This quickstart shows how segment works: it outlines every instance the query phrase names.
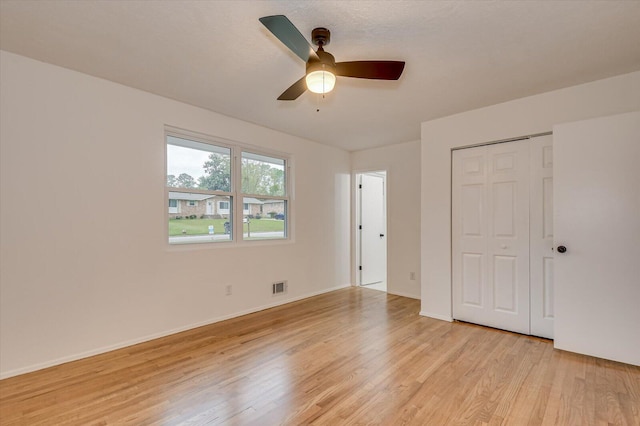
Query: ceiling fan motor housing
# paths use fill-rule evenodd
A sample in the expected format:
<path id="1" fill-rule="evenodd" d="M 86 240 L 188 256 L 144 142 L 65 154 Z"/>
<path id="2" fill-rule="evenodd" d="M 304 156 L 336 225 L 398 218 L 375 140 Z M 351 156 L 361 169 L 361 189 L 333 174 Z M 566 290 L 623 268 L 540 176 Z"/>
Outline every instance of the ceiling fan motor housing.
<path id="1" fill-rule="evenodd" d="M 336 72 L 336 64 L 335 59 L 333 55 L 325 51 L 321 48 L 316 52 L 320 60 L 311 59 L 307 62 L 306 66 L 306 70 L 307 74 L 314 71 L 322 70 L 332 72 L 335 76 Z"/>
<path id="2" fill-rule="evenodd" d="M 313 44 L 320 47 L 327 46 L 330 42 L 330 32 L 327 28 L 319 27 L 312 30 L 312 40 Z"/>

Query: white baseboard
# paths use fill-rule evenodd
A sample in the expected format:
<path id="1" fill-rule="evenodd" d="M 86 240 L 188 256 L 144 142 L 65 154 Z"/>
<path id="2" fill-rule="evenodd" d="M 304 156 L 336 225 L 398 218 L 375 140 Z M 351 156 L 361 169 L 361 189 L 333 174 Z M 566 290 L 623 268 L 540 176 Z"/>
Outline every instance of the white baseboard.
<path id="1" fill-rule="evenodd" d="M 174 334 L 226 320 L 301 300 L 352 286 L 350 283 L 326 289 L 295 297 L 284 299 L 280 299 L 275 302 L 223 316 L 157 333 L 107 346 L 59 358 L 53 360 L 24 367 L 0 373 L 0 380 L 11 377 L 32 372 L 54 366 L 101 354 Z"/>
<path id="2" fill-rule="evenodd" d="M 423 316 L 440 320 L 449 322 L 453 322 L 453 318 L 449 316 L 431 313 L 423 311 L 419 313 L 422 317 Z"/>
<path id="3" fill-rule="evenodd" d="M 408 298 L 420 300 L 420 296 L 418 294 L 418 296 L 411 294 L 402 292 L 392 291 L 391 291 L 387 289 L 387 293 L 390 294 Z"/>

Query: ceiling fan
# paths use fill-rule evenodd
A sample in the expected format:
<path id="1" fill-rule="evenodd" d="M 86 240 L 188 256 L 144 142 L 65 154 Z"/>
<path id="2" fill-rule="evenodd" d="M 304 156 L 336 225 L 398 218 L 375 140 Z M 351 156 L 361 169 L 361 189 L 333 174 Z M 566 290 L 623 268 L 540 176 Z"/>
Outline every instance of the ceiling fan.
<path id="1" fill-rule="evenodd" d="M 316 52 L 312 47 L 286 16 L 282 15 L 275 15 L 259 18 L 259 21 L 270 31 L 286 46 L 306 63 L 306 75 L 292 85 L 279 96 L 277 100 L 295 100 L 308 89 L 315 93 L 326 93 L 331 91 L 334 87 L 337 76 L 371 79 L 390 80 L 397 80 L 401 75 L 406 63 L 402 61 L 368 61 L 336 62 L 334 56 L 324 50 L 324 46 L 328 45 L 330 41 L 330 31 L 324 27 L 316 28 L 312 31 L 312 41 L 318 48 Z"/>

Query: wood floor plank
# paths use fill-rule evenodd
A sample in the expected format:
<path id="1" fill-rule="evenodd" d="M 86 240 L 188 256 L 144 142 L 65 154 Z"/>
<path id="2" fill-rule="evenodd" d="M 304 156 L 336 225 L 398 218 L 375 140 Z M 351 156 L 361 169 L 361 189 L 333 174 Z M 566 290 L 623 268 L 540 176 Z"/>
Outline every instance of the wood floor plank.
<path id="1" fill-rule="evenodd" d="M 449 323 L 419 316 L 419 301 L 361 288 L 345 289 L 28 374 L 0 381 L 0 425 L 274 425 L 278 424 L 351 425 L 371 424 L 390 425 L 640 425 L 640 367 L 554 350 L 550 341 L 463 323 Z"/>

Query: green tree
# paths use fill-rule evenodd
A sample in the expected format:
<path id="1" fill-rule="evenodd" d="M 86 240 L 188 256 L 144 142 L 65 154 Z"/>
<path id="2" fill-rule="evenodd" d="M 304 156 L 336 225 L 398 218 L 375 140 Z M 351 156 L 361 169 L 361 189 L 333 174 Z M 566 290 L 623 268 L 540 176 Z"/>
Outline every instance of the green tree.
<path id="1" fill-rule="evenodd" d="M 175 175 L 171 174 L 169 175 L 167 175 L 167 186 L 170 187 L 176 187 L 177 185 L 177 181 Z"/>
<path id="2" fill-rule="evenodd" d="M 216 153 L 211 153 L 208 160 L 204 163 L 203 167 L 205 171 L 205 175 L 199 178 L 198 183 L 198 187 L 201 189 L 225 191 L 230 191 L 231 187 L 230 176 L 230 157 Z"/>
<path id="3" fill-rule="evenodd" d="M 242 192 L 246 194 L 267 195 L 284 195 L 284 170 L 273 166 L 266 162 L 243 158 L 242 161 Z M 208 159 L 203 165 L 206 174 L 198 179 L 198 188 L 210 190 L 230 191 L 231 185 L 230 160 L 229 156 L 216 153 L 211 153 Z"/>
<path id="4" fill-rule="evenodd" d="M 268 175 L 269 165 L 265 163 L 247 159 L 242 159 L 242 192 L 250 194 L 263 194 L 267 193 L 265 186 L 265 177 Z"/>
<path id="5" fill-rule="evenodd" d="M 284 195 L 284 170 L 272 166 L 268 163 L 244 158 L 242 161 L 242 191 L 248 194 L 271 195 Z"/>
<path id="6" fill-rule="evenodd" d="M 181 173 L 176 180 L 177 185 L 175 186 L 182 188 L 195 188 L 196 186 L 196 182 L 194 178 L 190 175 L 186 173 Z"/>
<path id="7" fill-rule="evenodd" d="M 285 191 L 284 192 L 285 177 L 284 170 L 276 168 L 270 168 L 269 175 L 269 181 L 268 186 L 269 184 L 268 193 L 270 195 L 284 195 Z"/>

